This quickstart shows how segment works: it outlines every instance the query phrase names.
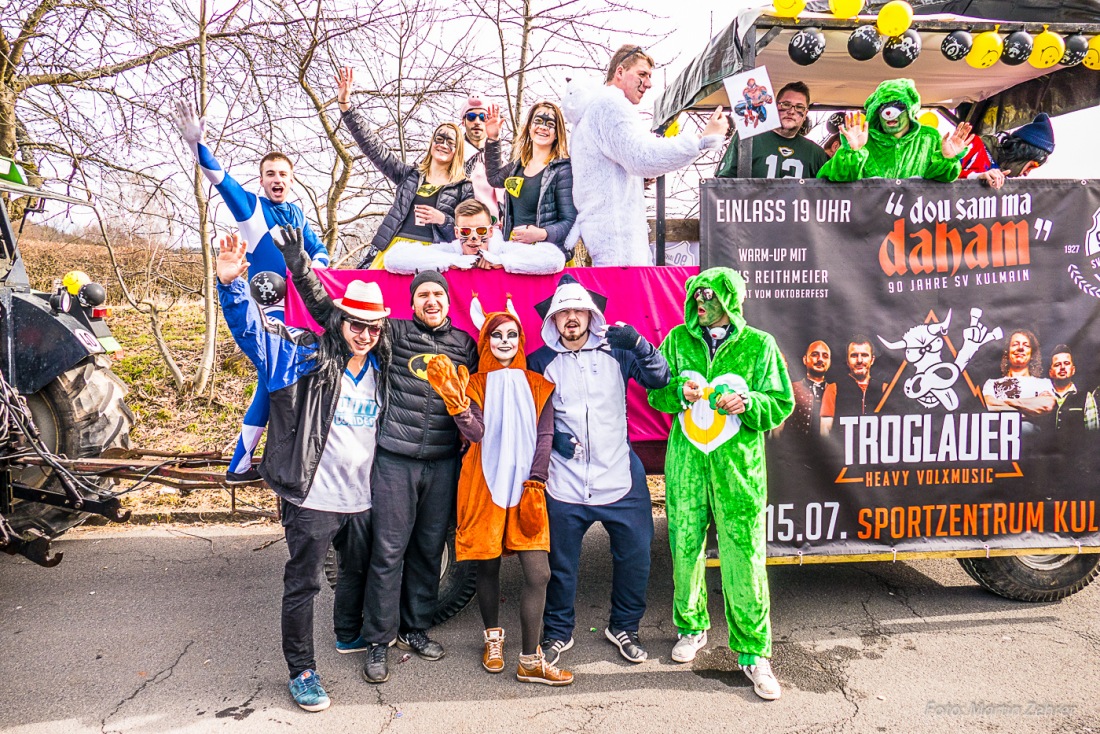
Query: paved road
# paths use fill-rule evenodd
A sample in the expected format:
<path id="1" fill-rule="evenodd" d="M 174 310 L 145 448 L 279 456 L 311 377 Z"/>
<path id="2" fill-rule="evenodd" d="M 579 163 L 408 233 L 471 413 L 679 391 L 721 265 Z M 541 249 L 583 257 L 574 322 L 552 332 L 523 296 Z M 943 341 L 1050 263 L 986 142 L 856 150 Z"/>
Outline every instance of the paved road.
<path id="1" fill-rule="evenodd" d="M 711 645 L 691 667 L 671 664 L 670 567 L 664 524 L 660 523 L 654 549 L 654 578 L 642 635 L 654 658 L 639 666 L 628 665 L 602 637 L 610 566 L 606 535 L 596 529 L 588 537 L 581 575 L 578 644 L 566 657 L 578 680 L 571 688 L 557 690 L 517 683 L 510 675 L 490 676 L 480 669 L 480 622 L 474 605 L 434 633 L 448 648 L 448 658 L 432 664 L 415 658 L 393 666 L 392 682 L 375 688 L 359 680 L 360 655 L 336 655 L 330 629 L 331 591 L 319 597 L 319 664 L 334 706 L 316 716 L 299 711 L 289 698 L 278 636 L 279 587 L 286 548 L 272 528 L 227 526 L 81 531 L 56 544 L 67 553 L 63 564 L 50 571 L 0 554 L 0 730 L 25 733 L 100 732 L 323 732 L 616 732 L 671 733 L 754 731 L 783 732 L 1100 732 L 1100 587 L 1095 586 L 1059 604 L 1025 604 L 1006 601 L 979 590 L 953 561 L 773 568 L 770 572 L 776 645 L 774 662 L 785 692 L 782 701 L 758 701 L 720 643 L 724 635 L 720 596 L 713 592 Z M 504 563 L 504 621 L 518 639 L 519 563 Z M 515 643 L 505 651 L 511 661 L 517 653 Z"/>

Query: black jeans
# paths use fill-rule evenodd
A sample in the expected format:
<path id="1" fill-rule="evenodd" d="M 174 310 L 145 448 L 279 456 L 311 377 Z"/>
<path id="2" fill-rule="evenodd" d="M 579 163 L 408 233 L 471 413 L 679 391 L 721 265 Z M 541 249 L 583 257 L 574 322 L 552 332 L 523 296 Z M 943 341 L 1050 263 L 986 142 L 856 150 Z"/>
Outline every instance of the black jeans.
<path id="1" fill-rule="evenodd" d="M 457 456 L 436 460 L 419 460 L 376 449 L 371 478 L 373 510 L 376 517 L 384 519 L 375 528 L 367 584 L 371 592 L 367 598 L 363 637 L 369 643 L 387 644 L 401 632 L 429 629 L 437 605 L 442 556 L 449 528 L 454 520 L 459 460 Z"/>
<path id="2" fill-rule="evenodd" d="M 283 653 L 292 679 L 307 669 L 316 669 L 313 635 L 314 599 L 321 589 L 324 560 L 331 544 L 339 553 L 339 574 L 334 603 L 334 626 L 337 638 L 346 641 L 353 641 L 360 633 L 365 610 L 365 582 L 370 559 L 372 527 L 371 510 L 347 514 L 306 509 L 282 501 L 282 522 L 290 557 L 285 565 L 281 620 Z"/>

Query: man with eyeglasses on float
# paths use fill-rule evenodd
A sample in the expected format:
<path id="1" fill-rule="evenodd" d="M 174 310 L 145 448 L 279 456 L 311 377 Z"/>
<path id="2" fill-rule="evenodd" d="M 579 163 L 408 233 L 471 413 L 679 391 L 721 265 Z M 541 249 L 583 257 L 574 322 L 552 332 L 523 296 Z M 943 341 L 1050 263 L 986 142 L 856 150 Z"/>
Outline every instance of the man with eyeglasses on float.
<path id="1" fill-rule="evenodd" d="M 487 180 L 484 149 L 487 137 L 486 122 L 489 100 L 476 95 L 470 95 L 460 108 L 459 118 L 464 131 L 465 172 L 473 185 L 475 198 L 484 204 L 490 213 L 494 224 L 500 219 L 500 204 L 504 199 L 504 190 L 492 187 Z"/>
<path id="2" fill-rule="evenodd" d="M 561 271 L 565 265 L 565 258 L 560 249 L 550 242 L 528 244 L 504 240 L 499 228 L 493 226 L 489 209 L 478 199 L 466 199 L 455 208 L 455 231 L 457 236 L 454 241 L 424 246 L 411 243 L 396 243 L 387 254 L 385 265 L 387 271 L 400 274 L 413 274 L 427 270 L 443 272 L 452 269 L 467 270 L 473 268 L 486 270 L 501 269 L 512 274 L 553 274 Z"/>
<path id="3" fill-rule="evenodd" d="M 815 178 L 819 170 L 829 158 L 822 147 L 805 137 L 810 128 L 808 117 L 810 102 L 810 90 L 804 82 L 796 81 L 782 87 L 777 96 L 780 127 L 757 135 L 752 138 L 753 153 L 752 160 L 751 178 L 791 178 L 802 179 Z M 734 134 L 715 175 L 720 178 L 738 178 L 739 138 Z"/>

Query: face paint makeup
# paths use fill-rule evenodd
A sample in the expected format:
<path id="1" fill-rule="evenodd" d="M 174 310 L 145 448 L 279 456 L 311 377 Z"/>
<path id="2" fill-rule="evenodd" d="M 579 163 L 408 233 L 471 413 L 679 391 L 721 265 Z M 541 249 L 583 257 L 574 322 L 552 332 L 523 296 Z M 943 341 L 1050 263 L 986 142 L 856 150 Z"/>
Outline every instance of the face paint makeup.
<path id="1" fill-rule="evenodd" d="M 715 324 L 726 316 L 724 309 L 717 298 L 713 298 L 709 300 L 705 300 L 697 297 L 696 300 L 698 310 L 697 315 L 699 324 L 704 327 L 709 327 Z"/>
<path id="2" fill-rule="evenodd" d="M 516 323 L 509 321 L 503 323 L 490 333 L 490 350 L 494 357 L 505 367 L 509 366 L 516 356 L 519 342 L 519 332 Z"/>
<path id="3" fill-rule="evenodd" d="M 893 102 L 880 108 L 879 113 L 879 117 L 884 131 L 888 134 L 897 136 L 903 134 L 909 130 L 909 119 L 906 106 L 901 102 Z"/>

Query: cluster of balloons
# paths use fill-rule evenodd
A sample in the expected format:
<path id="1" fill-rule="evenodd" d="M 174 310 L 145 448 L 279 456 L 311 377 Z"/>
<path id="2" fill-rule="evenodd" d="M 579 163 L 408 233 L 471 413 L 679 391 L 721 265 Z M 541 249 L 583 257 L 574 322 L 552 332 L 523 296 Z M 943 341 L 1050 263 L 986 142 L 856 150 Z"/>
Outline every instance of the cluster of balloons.
<path id="1" fill-rule="evenodd" d="M 999 61 L 1010 66 L 1021 65 L 1026 62 L 1039 69 L 1082 64 L 1091 69 L 1100 70 L 1100 35 L 1089 39 L 1079 33 L 1064 38 L 1044 27 L 1043 31 L 1034 36 L 1023 30 L 1013 32 L 1004 37 L 997 30 L 987 31 L 974 35 L 965 30 L 956 30 L 946 36 L 941 46 L 941 53 L 950 61 L 964 60 L 974 69 L 990 68 Z M 874 25 L 859 26 L 849 37 L 847 47 L 850 57 L 860 61 L 868 61 L 881 53 L 886 65 L 899 69 L 907 67 L 917 59 L 922 49 L 921 35 L 911 27 L 914 14 L 911 5 L 904 0 L 891 0 L 880 9 Z M 827 40 L 819 28 L 808 27 L 796 31 L 788 46 L 788 54 L 796 64 L 807 66 L 818 60 L 824 52 Z M 836 17 L 844 19 L 856 17 L 863 10 L 864 0 L 829 0 L 830 11 Z M 773 0 L 775 13 L 780 17 L 797 18 L 805 8 L 805 0 Z"/>

